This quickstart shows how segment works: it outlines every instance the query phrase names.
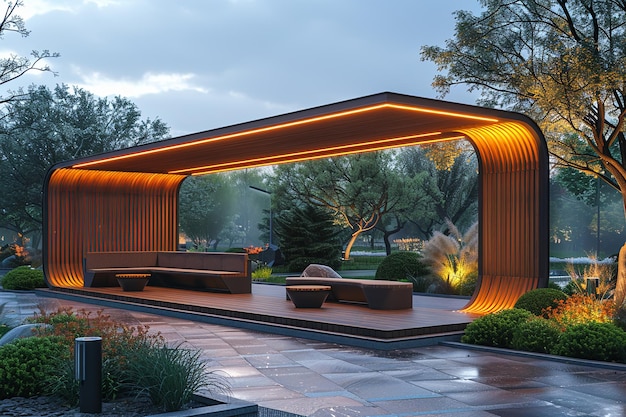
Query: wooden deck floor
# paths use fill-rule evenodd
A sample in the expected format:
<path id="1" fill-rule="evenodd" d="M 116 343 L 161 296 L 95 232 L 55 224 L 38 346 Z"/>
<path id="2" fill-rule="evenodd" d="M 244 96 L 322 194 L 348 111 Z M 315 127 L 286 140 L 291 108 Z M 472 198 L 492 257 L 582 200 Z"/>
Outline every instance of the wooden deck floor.
<path id="1" fill-rule="evenodd" d="M 95 288 L 68 288 L 42 290 L 48 296 L 76 299 L 80 301 L 184 317 L 196 320 L 323 340 L 382 349 L 416 346 L 432 343 L 443 338 L 458 338 L 468 323 L 472 321 L 474 316 L 455 311 L 465 305 L 468 300 L 455 298 L 414 295 L 412 309 L 389 311 L 373 310 L 363 305 L 326 302 L 321 309 L 296 309 L 291 301 L 286 301 L 284 286 L 253 284 L 252 294 L 230 294 L 203 292 L 148 286 L 141 292 L 123 292 L 119 287 Z"/>

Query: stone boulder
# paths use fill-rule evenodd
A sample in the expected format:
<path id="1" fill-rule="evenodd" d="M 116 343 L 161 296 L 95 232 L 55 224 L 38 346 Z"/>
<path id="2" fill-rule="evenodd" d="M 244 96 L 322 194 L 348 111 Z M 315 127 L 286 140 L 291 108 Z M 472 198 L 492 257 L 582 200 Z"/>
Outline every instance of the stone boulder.
<path id="1" fill-rule="evenodd" d="M 335 278 L 342 278 L 338 273 L 331 268 L 325 265 L 315 264 L 311 264 L 304 269 L 303 273 L 302 271 L 301 277 L 314 277 Z"/>
<path id="2" fill-rule="evenodd" d="M 34 335 L 37 328 L 44 328 L 51 327 L 50 325 L 41 323 L 35 323 L 31 324 L 24 324 L 16 327 L 12 329 L 1 337 L 0 338 L 0 347 L 15 340 L 21 338 L 30 337 Z"/>

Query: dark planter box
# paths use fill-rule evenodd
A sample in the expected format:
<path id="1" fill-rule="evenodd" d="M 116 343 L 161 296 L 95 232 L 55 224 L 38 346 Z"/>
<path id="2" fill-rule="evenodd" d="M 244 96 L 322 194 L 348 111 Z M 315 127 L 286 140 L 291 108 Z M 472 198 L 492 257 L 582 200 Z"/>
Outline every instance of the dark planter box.
<path id="1" fill-rule="evenodd" d="M 237 399 L 217 397 L 218 398 L 210 398 L 199 395 L 194 395 L 193 398 L 196 402 L 207 404 L 205 406 L 184 410 L 153 415 L 148 417 L 258 417 L 258 405 L 252 403 Z"/>
<path id="2" fill-rule="evenodd" d="M 142 291 L 145 287 L 149 280 L 149 278 L 126 278 L 118 277 L 117 280 L 119 284 L 123 291 Z"/>

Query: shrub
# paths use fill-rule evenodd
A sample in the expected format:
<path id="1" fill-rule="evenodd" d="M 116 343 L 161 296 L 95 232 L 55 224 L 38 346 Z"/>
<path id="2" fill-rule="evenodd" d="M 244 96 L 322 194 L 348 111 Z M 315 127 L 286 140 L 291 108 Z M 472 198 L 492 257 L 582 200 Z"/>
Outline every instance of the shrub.
<path id="1" fill-rule="evenodd" d="M 611 323 L 604 323 L 591 322 L 570 326 L 562 333 L 557 344 L 551 353 L 564 356 L 603 361 L 622 362 L 626 362 L 626 332 Z"/>
<path id="2" fill-rule="evenodd" d="M 579 294 L 574 294 L 565 300 L 560 300 L 555 308 L 547 307 L 545 313 L 547 317 L 554 320 L 564 329 L 572 325 L 581 324 L 591 322 L 607 323 L 612 321 L 615 314 L 615 307 L 613 302 L 609 300 L 601 300 L 587 295 Z"/>
<path id="3" fill-rule="evenodd" d="M 552 321 L 539 317 L 535 317 L 523 322 L 519 323 L 518 327 L 514 330 L 511 342 L 511 347 L 518 350 L 543 353 L 550 353 L 558 341 L 561 332 L 557 324 Z"/>
<path id="4" fill-rule="evenodd" d="M 481 345 L 510 348 L 514 332 L 521 323 L 526 321 L 533 316 L 529 311 L 520 309 L 511 309 L 489 314 L 475 320 L 466 327 L 464 335 L 461 342 Z"/>
<path id="5" fill-rule="evenodd" d="M 15 290 L 31 290 L 35 288 L 41 288 L 46 287 L 44 280 L 43 271 L 37 269 L 33 269 L 28 266 L 20 266 L 8 272 L 2 279 L 2 285 L 4 289 Z"/>
<path id="6" fill-rule="evenodd" d="M 523 309 L 529 311 L 535 315 L 547 317 L 547 312 L 544 316 L 544 310 L 548 307 L 554 308 L 558 306 L 559 302 L 567 299 L 567 295 L 562 291 L 550 288 L 537 288 L 539 289 L 532 290 L 522 295 L 517 301 L 514 307 L 519 309 Z"/>
<path id="7" fill-rule="evenodd" d="M 93 336 L 102 337 L 103 380 L 102 390 L 104 400 L 114 400 L 124 390 L 127 379 L 127 357 L 128 353 L 140 348 L 147 343 L 155 343 L 162 340 L 160 334 L 148 335 L 148 328 L 144 326 L 130 327 L 113 319 L 99 311 L 95 315 L 84 310 L 76 312 L 69 309 L 49 313 L 43 312 L 29 319 L 30 322 L 51 324 L 51 328 L 39 329 L 40 335 L 57 335 L 69 351 L 73 352 L 76 337 Z M 70 363 L 60 365 L 55 371 L 56 379 L 53 392 L 73 404 L 77 399 L 73 390 L 75 386 L 73 374 L 74 361 Z"/>
<path id="8" fill-rule="evenodd" d="M 444 293 L 444 289 L 445 285 L 440 278 L 430 274 L 425 275 L 417 276 L 411 276 L 405 281 L 413 283 L 413 292 L 432 293 Z"/>
<path id="9" fill-rule="evenodd" d="M 67 346 L 61 343 L 58 337 L 27 337 L 13 342 L 0 347 L 0 399 L 15 397 L 30 397 L 46 393 L 46 387 L 49 376 L 60 361 L 66 360 L 70 354 Z"/>
<path id="10" fill-rule="evenodd" d="M 255 271 L 253 271 L 251 275 L 252 279 L 260 281 L 264 281 L 271 277 L 273 271 L 271 267 L 265 266 L 260 266 L 262 267 L 258 267 Z"/>
<path id="11" fill-rule="evenodd" d="M 213 392 L 217 391 L 221 392 L 228 391 L 228 387 L 225 381 L 214 373 L 205 373 L 205 363 L 200 359 L 200 351 L 184 349 L 179 346 L 171 347 L 156 344 L 150 345 L 146 344 L 143 348 L 133 351 L 129 356 L 129 379 L 138 393 L 147 393 L 154 405 L 161 407 L 167 412 L 179 410 L 192 399 L 192 394 L 201 389 L 205 388 Z"/>
<path id="12" fill-rule="evenodd" d="M 421 256 L 415 252 L 402 252 L 395 252 L 387 256 L 379 265 L 375 274 L 375 279 L 392 280 L 398 281 L 401 280 L 408 280 L 428 274 L 428 269 L 423 262 Z"/>

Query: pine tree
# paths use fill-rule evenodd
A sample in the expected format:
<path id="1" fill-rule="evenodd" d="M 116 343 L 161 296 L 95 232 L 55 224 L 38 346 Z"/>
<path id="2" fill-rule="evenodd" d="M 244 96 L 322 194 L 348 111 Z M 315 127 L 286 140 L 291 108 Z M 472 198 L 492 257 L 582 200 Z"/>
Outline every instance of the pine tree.
<path id="1" fill-rule="evenodd" d="M 285 257 L 288 270 L 295 272 L 304 270 L 309 264 L 323 264 L 335 269 L 340 265 L 341 245 L 338 235 L 343 231 L 335 223 L 332 215 L 326 210 L 312 206 L 306 206 L 302 208 L 296 207 L 284 212 L 275 220 L 276 226 L 275 231 L 281 242 L 281 251 Z"/>

